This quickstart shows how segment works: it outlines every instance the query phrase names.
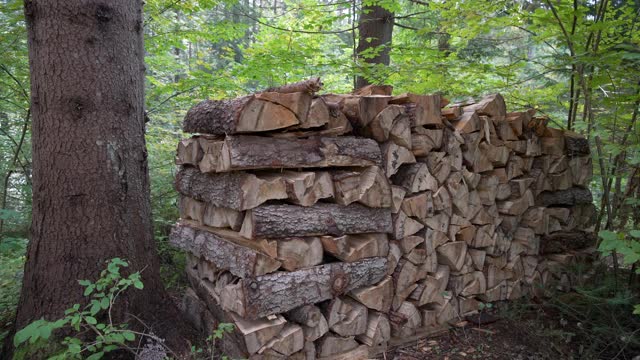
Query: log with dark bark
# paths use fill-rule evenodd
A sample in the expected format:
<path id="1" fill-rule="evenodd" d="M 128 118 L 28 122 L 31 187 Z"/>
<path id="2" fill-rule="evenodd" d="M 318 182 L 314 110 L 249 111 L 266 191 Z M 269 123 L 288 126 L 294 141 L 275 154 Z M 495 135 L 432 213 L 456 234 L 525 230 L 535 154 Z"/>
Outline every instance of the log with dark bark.
<path id="1" fill-rule="evenodd" d="M 221 297 L 230 299 L 230 302 L 222 301 L 223 306 L 227 303 L 234 303 L 233 307 L 224 310 L 234 311 L 244 318 L 255 319 L 269 315 L 283 313 L 303 305 L 316 303 L 327 300 L 361 287 L 369 286 L 378 282 L 385 276 L 387 269 L 387 259 L 382 257 L 364 259 L 351 263 L 331 263 L 291 272 L 278 272 L 249 279 L 242 279 L 237 284 L 229 285 L 223 289 Z"/>
<path id="2" fill-rule="evenodd" d="M 335 204 L 319 203 L 311 207 L 304 207 L 292 205 L 264 205 L 253 209 L 247 212 L 240 234 L 249 239 L 259 237 L 275 238 L 291 236 L 304 236 L 327 235 L 341 236 L 345 234 L 374 233 L 387 233 L 392 232 L 391 213 L 389 208 L 371 208 L 358 204 L 353 204 L 346 206 L 342 206 Z"/>
<path id="3" fill-rule="evenodd" d="M 265 253 L 257 245 L 259 244 L 244 239 L 238 236 L 233 237 L 230 232 L 224 237 L 220 235 L 225 233 L 221 230 L 217 233 L 210 232 L 207 228 L 201 228 L 196 225 L 185 223 L 178 223 L 174 227 L 169 237 L 170 245 L 189 252 L 198 257 L 202 257 L 211 262 L 221 269 L 228 270 L 233 274 L 242 278 L 247 277 L 261 275 L 275 271 L 280 267 L 281 263 Z"/>
<path id="4" fill-rule="evenodd" d="M 543 235 L 540 242 L 540 250 L 541 254 L 551 254 L 564 253 L 587 248 L 596 244 L 597 238 L 595 234 L 591 232 L 577 231 L 560 231 L 547 235 Z"/>
<path id="5" fill-rule="evenodd" d="M 182 125 L 183 131 L 191 133 L 199 133 L 220 135 L 253 132 L 271 131 L 296 125 L 300 123 L 295 113 L 284 106 L 270 101 L 257 99 L 255 94 L 234 99 L 226 100 L 205 100 L 191 108 L 187 113 Z"/>
<path id="6" fill-rule="evenodd" d="M 593 202 L 592 194 L 588 189 L 576 187 L 573 187 L 565 190 L 555 191 L 545 191 L 538 195 L 536 199 L 536 205 L 545 206 L 571 206 L 581 204 L 589 204 Z"/>
<path id="7" fill-rule="evenodd" d="M 567 154 L 571 156 L 575 156 L 590 155 L 590 147 L 588 139 L 579 134 L 575 133 L 571 131 L 564 131 L 565 145 L 565 149 Z"/>
<path id="8" fill-rule="evenodd" d="M 185 167 L 177 173 L 175 181 L 175 188 L 181 194 L 212 205 L 241 211 L 256 207 L 268 200 L 283 199 L 288 198 L 286 186 L 281 178 L 261 179 L 252 174 L 241 172 L 214 174 L 205 174 L 192 167 Z"/>
<path id="9" fill-rule="evenodd" d="M 325 137 L 302 139 L 294 139 L 248 136 L 227 136 L 224 142 L 216 169 L 217 172 L 221 172 L 252 169 L 271 169 L 294 168 L 325 167 L 363 166 L 382 165 L 382 157 L 379 145 L 372 139 L 349 137 Z"/>

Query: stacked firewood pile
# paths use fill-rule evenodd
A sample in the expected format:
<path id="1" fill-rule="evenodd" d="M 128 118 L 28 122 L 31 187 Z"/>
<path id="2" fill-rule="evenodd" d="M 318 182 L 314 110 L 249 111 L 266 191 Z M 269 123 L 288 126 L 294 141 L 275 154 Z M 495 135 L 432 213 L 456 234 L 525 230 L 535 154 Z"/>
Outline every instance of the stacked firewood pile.
<path id="1" fill-rule="evenodd" d="M 479 304 L 539 294 L 542 288 L 553 281 L 551 269 L 575 257 L 576 251 L 592 245 L 594 209 L 588 185 L 592 175 L 588 141 L 574 133 L 548 128 L 546 118 L 534 116 L 534 110 L 507 113 L 503 98 L 495 93 L 476 103 L 452 104 L 439 95 L 392 95 L 390 86 L 370 86 L 348 95 L 313 95 L 322 87 L 318 78 L 231 100 L 205 101 L 191 108 L 184 121 L 183 131 L 198 134 L 179 143 L 176 162 L 181 166 L 174 183 L 180 195 L 181 219 L 172 232 L 170 243 L 188 253 L 187 272 L 191 285 L 183 304 L 192 320 L 207 332 L 218 322 L 234 323 L 236 330 L 222 341 L 226 355 L 245 358 L 338 359 L 362 359 L 391 345 L 426 335 L 479 310 Z"/>

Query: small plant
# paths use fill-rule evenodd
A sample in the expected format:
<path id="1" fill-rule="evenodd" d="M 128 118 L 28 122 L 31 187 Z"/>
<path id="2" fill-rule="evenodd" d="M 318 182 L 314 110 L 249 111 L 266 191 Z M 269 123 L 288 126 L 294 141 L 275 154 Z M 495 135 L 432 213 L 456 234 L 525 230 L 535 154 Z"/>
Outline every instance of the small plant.
<path id="1" fill-rule="evenodd" d="M 216 358 L 216 349 L 217 341 L 223 338 L 225 333 L 230 333 L 235 329 L 235 325 L 230 323 L 219 323 L 216 329 L 207 337 L 206 342 L 208 349 L 210 355 L 205 357 L 212 360 Z M 204 351 L 203 349 L 192 346 L 191 351 L 193 358 L 198 359 L 203 358 Z M 223 355 L 219 358 L 223 360 L 228 360 L 228 356 Z"/>
<path id="2" fill-rule="evenodd" d="M 60 352 L 49 358 L 50 360 L 65 359 L 81 359 L 94 360 L 102 358 L 106 353 L 119 349 L 126 349 L 135 353 L 127 344 L 135 339 L 137 335 L 146 335 L 127 329 L 128 324 L 114 324 L 111 313 L 118 296 L 132 286 L 137 289 L 142 289 L 143 285 L 138 271 L 124 278 L 120 272 L 121 268 L 129 266 L 127 262 L 117 257 L 108 261 L 106 269 L 101 272 L 100 277 L 95 283 L 88 280 L 80 280 L 79 284 L 84 287 L 84 297 L 90 296 L 90 302 L 82 308 L 78 303 L 65 311 L 65 317 L 56 321 L 36 320 L 17 332 L 14 338 L 14 345 L 18 350 L 16 355 L 26 354 L 44 347 L 54 331 L 67 327 L 73 329 L 77 335 L 82 335 L 82 339 L 72 336 L 65 337 L 61 344 L 64 349 Z M 107 322 L 99 322 L 97 318 L 105 318 Z"/>

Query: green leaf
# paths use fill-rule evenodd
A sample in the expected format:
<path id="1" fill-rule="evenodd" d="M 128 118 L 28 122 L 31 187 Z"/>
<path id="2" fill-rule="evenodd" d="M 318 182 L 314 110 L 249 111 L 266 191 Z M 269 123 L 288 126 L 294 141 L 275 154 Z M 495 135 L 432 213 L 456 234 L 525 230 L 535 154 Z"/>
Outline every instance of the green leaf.
<path id="1" fill-rule="evenodd" d="M 90 309 L 90 313 L 91 315 L 95 315 L 102 309 L 101 304 L 101 302 L 96 301 L 94 302 L 93 302 Z"/>
<path id="2" fill-rule="evenodd" d="M 110 304 L 110 302 L 109 298 L 103 297 L 100 301 L 100 307 L 105 310 L 109 308 Z"/>
<path id="3" fill-rule="evenodd" d="M 628 233 L 633 237 L 636 238 L 640 238 L 640 230 L 632 230 Z"/>
<path id="4" fill-rule="evenodd" d="M 127 331 L 125 331 L 121 333 L 127 341 L 134 341 L 135 339 L 135 334 L 133 332 Z"/>
<path id="5" fill-rule="evenodd" d="M 97 320 L 93 317 L 92 316 L 88 316 L 84 318 L 86 319 L 85 320 L 88 324 L 93 325 L 97 324 Z"/>
<path id="6" fill-rule="evenodd" d="M 97 360 L 102 359 L 102 358 L 104 355 L 104 351 L 100 351 L 100 352 L 95 353 L 86 358 L 86 360 Z"/>

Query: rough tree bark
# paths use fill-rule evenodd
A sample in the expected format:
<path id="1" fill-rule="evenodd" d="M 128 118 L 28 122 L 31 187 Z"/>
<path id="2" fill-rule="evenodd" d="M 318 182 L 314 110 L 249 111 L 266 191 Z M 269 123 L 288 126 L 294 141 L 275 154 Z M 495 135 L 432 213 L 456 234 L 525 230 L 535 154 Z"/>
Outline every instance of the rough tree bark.
<path id="1" fill-rule="evenodd" d="M 359 30 L 359 35 L 358 44 L 356 51 L 358 58 L 368 64 L 378 64 L 389 65 L 390 61 L 390 48 L 394 23 L 394 16 L 392 12 L 380 6 L 374 5 L 364 5 L 362 9 L 358 26 Z M 360 55 L 367 50 L 379 47 L 382 47 L 375 57 L 364 57 Z M 356 79 L 356 89 L 370 84 L 367 79 L 360 75 Z"/>
<path id="2" fill-rule="evenodd" d="M 142 1 L 25 0 L 25 13 L 27 24 L 31 80 L 33 164 L 33 219 L 22 290 L 15 325 L 18 330 L 38 318 L 54 319 L 61 317 L 65 309 L 83 301 L 83 290 L 77 283 L 78 279 L 97 279 L 107 260 L 118 256 L 130 262 L 129 271 L 141 271 L 145 289 L 124 293 L 114 312 L 115 321 L 127 321 L 134 327 L 139 324 L 127 314 L 134 314 L 145 321 L 159 337 L 173 333 L 168 345 L 177 346 L 176 340 L 185 328 L 165 294 L 159 275 L 159 264 L 152 232 L 148 170 L 144 133 L 144 57 Z"/>

